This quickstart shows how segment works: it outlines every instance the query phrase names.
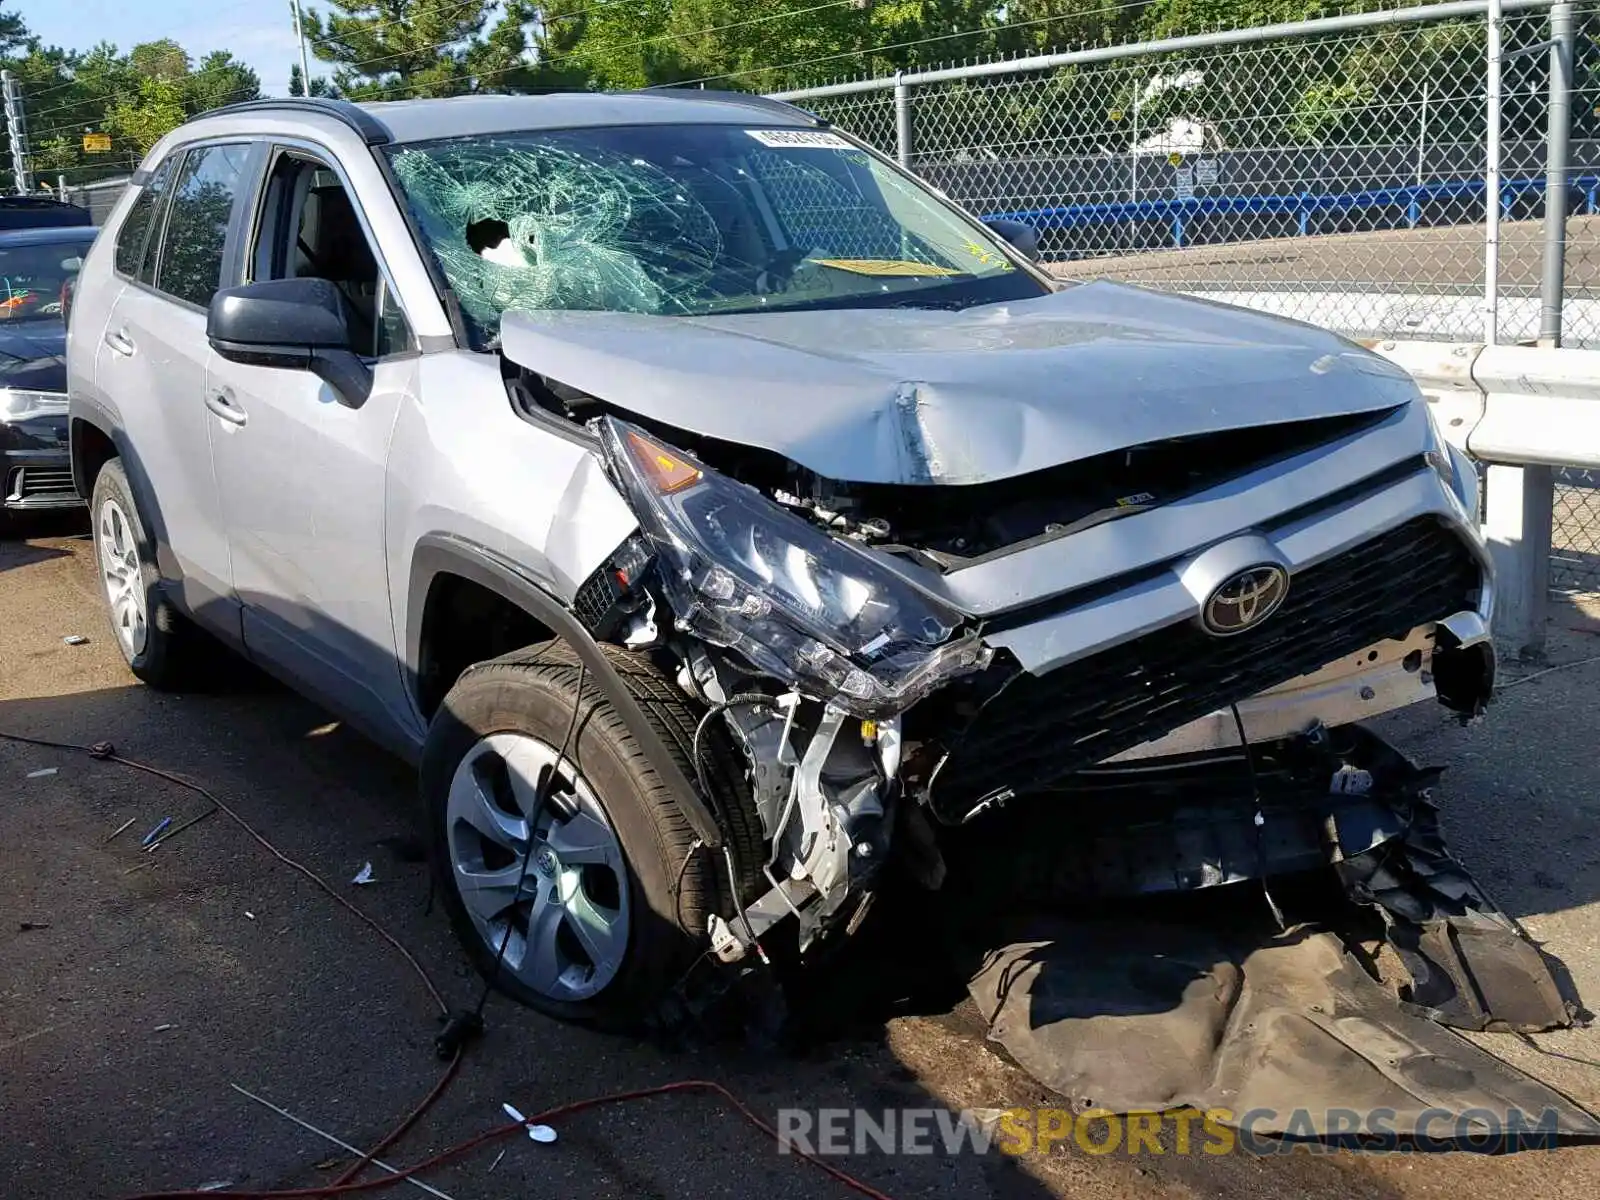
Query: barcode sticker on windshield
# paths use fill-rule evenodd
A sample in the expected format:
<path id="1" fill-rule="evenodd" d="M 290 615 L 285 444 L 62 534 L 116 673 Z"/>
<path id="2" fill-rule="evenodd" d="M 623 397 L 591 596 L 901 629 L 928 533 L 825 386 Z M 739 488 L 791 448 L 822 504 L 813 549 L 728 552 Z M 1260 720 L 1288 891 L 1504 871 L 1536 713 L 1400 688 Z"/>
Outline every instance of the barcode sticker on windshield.
<path id="1" fill-rule="evenodd" d="M 765 146 L 777 148 L 815 148 L 852 149 L 851 143 L 838 134 L 824 131 L 791 129 L 768 130 L 745 130 L 750 136 Z"/>

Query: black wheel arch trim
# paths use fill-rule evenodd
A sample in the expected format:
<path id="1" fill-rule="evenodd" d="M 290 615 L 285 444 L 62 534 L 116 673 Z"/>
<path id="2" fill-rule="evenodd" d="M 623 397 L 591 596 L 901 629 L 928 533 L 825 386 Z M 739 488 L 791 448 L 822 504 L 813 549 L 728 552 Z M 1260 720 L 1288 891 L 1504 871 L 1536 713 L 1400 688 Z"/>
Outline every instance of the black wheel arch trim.
<path id="1" fill-rule="evenodd" d="M 172 551 L 160 506 L 137 451 L 116 414 L 99 403 L 80 397 L 72 397 L 68 415 L 69 451 L 75 489 L 88 505 L 92 497 L 96 478 L 89 477 L 79 438 L 72 432 L 81 424 L 91 426 L 110 441 L 117 457 L 121 462 L 142 521 L 154 547 L 157 568 L 163 583 L 181 580 L 182 571 Z"/>
<path id="2" fill-rule="evenodd" d="M 720 848 L 724 836 L 703 797 L 685 775 L 597 643 L 575 616 L 520 566 L 486 546 L 450 535 L 429 535 L 422 538 L 413 553 L 407 603 L 405 677 L 414 703 L 419 695 L 419 673 L 422 629 L 428 595 L 435 578 L 443 572 L 460 576 L 489 589 L 528 613 L 573 647 L 597 685 L 629 729 L 653 770 L 678 797 L 696 834 L 709 849 Z"/>

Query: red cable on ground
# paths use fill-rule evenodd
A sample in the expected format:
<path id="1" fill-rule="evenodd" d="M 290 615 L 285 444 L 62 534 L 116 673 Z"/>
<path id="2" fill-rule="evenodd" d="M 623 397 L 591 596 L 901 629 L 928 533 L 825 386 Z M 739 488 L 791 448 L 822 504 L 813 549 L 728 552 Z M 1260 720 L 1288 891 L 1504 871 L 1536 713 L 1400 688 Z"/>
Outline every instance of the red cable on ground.
<path id="1" fill-rule="evenodd" d="M 443 1093 L 454 1078 L 462 1059 L 459 1051 L 432 1090 L 406 1118 L 332 1184 L 304 1189 L 241 1191 L 210 1191 L 182 1190 L 139 1194 L 126 1200 L 205 1200 L 220 1195 L 242 1200 L 312 1200 L 382 1190 L 463 1155 L 480 1146 L 526 1128 L 522 1122 L 491 1129 L 412 1166 L 381 1178 L 358 1182 L 354 1180 L 374 1158 L 402 1137 Z M 204 796 L 273 856 L 302 875 L 375 931 L 412 966 L 445 1016 L 450 1010 L 419 961 L 373 918 L 346 899 L 309 868 L 288 857 L 207 788 L 170 772 L 118 755 L 110 742 L 89 746 L 0 732 L 0 740 L 82 753 L 149 774 Z M 709 1092 L 722 1098 L 748 1122 L 783 1146 L 783 1137 L 722 1085 L 709 1080 L 687 1080 L 631 1091 L 602 1095 L 557 1106 L 527 1118 L 527 1124 L 537 1124 L 602 1106 L 680 1092 Z M 893 1199 L 797 1145 L 792 1150 L 804 1160 L 869 1200 Z"/>
<path id="2" fill-rule="evenodd" d="M 189 1190 L 137 1194 L 124 1200 L 206 1200 L 219 1195 L 240 1200 L 313 1200 L 384 1189 L 461 1156 L 482 1145 L 524 1130 L 527 1124 L 540 1124 L 598 1107 L 681 1092 L 709 1092 L 722 1098 L 750 1123 L 783 1146 L 781 1135 L 723 1086 L 709 1080 L 686 1080 L 630 1091 L 593 1097 L 557 1106 L 527 1117 L 526 1123 L 518 1122 L 485 1131 L 414 1165 L 378 1179 L 302 1189 L 208 1192 Z M 870 1200 L 893 1200 L 888 1195 L 859 1180 L 799 1146 L 792 1148 L 799 1157 Z"/>
<path id="3" fill-rule="evenodd" d="M 353 1181 L 380 1155 L 402 1138 L 443 1094 L 453 1081 L 462 1061 L 462 1051 L 457 1049 L 451 1061 L 433 1088 L 412 1111 L 361 1158 L 334 1180 L 335 1185 L 344 1185 Z"/>

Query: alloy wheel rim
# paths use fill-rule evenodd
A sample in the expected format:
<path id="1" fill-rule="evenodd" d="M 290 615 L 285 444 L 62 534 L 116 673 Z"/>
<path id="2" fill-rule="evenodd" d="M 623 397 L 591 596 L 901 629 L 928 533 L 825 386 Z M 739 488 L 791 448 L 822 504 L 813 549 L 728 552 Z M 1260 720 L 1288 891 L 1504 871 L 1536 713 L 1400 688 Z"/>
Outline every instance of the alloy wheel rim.
<path id="1" fill-rule="evenodd" d="M 446 834 L 452 878 L 470 920 L 492 957 L 505 947 L 500 970 L 541 996 L 556 1001 L 581 1001 L 596 995 L 616 978 L 626 953 L 629 928 L 628 875 L 621 846 L 607 814 L 569 758 L 558 765 L 556 748 L 527 733 L 497 733 L 479 740 L 460 761 L 452 779 L 446 809 Z M 544 803 L 537 804 L 540 782 L 554 772 Z"/>
<path id="2" fill-rule="evenodd" d="M 143 652 L 148 638 L 147 608 L 141 564 L 131 522 L 117 499 L 107 499 L 101 505 L 97 525 L 99 563 L 113 627 L 126 656 L 131 660 Z"/>

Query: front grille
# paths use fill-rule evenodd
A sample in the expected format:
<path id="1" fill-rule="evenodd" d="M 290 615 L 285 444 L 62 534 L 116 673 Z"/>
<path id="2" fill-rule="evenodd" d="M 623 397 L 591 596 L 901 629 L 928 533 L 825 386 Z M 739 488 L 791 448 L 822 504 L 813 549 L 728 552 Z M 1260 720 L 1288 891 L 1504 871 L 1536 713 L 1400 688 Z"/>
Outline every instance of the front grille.
<path id="1" fill-rule="evenodd" d="M 1476 605 L 1481 576 L 1477 560 L 1462 539 L 1434 517 L 1419 518 L 1294 575 L 1283 607 L 1256 629 L 1226 639 L 1210 636 L 1194 621 L 1174 625 L 1040 676 L 1021 674 L 988 700 L 957 740 L 932 782 L 931 801 L 943 820 L 960 820 L 979 800 L 1003 790 L 1030 791 L 1384 639 L 1402 637 L 1413 628 Z"/>
<path id="2" fill-rule="evenodd" d="M 21 467 L 11 471 L 5 492 L 5 501 L 15 503 L 38 497 L 54 497 L 75 492 L 70 468 Z"/>
<path id="3" fill-rule="evenodd" d="M 38 495 L 69 493 L 74 490 L 73 478 L 70 468 L 51 468 L 25 467 L 18 471 L 19 478 L 16 492 L 22 498 Z"/>

